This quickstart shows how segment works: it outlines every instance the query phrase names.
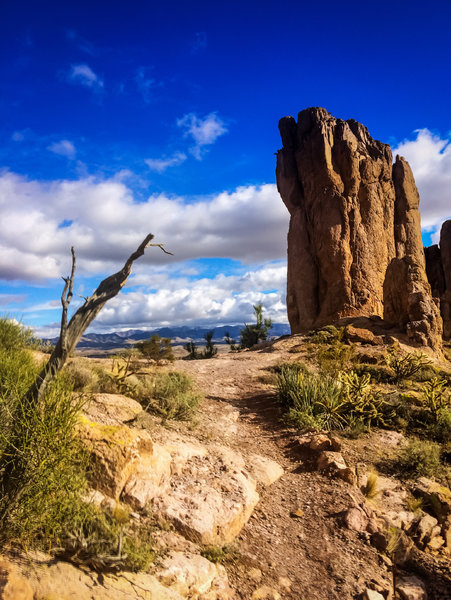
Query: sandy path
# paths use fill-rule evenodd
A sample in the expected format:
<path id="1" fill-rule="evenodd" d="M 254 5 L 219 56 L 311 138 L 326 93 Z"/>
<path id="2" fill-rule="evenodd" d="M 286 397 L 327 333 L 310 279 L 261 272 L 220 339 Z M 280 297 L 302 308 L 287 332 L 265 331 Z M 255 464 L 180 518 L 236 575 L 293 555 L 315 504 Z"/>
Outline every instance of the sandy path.
<path id="1" fill-rule="evenodd" d="M 388 580 L 388 573 L 376 551 L 355 533 L 341 528 L 337 523 L 336 513 L 352 505 L 352 488 L 347 484 L 306 470 L 296 450 L 296 434 L 280 424 L 280 415 L 273 388 L 263 381 L 268 379 L 268 367 L 291 357 L 285 351 L 270 352 L 251 352 L 221 355 L 211 360 L 178 361 L 176 368 L 191 374 L 206 398 L 203 408 L 203 431 L 218 420 L 220 413 L 231 406 L 238 410 L 240 415 L 232 435 L 225 433 L 223 441 L 245 453 L 254 452 L 275 460 L 284 468 L 285 473 L 279 481 L 261 492 L 261 500 L 255 512 L 236 541 L 237 560 L 225 563 L 231 582 L 237 591 L 237 598 L 250 600 L 256 589 L 266 585 L 276 591 L 285 600 L 298 600 L 302 598 L 317 600 L 353 598 L 364 590 L 371 579 Z M 272 593 L 262 598 L 278 598 Z M 296 511 L 300 516 L 292 516 Z"/>

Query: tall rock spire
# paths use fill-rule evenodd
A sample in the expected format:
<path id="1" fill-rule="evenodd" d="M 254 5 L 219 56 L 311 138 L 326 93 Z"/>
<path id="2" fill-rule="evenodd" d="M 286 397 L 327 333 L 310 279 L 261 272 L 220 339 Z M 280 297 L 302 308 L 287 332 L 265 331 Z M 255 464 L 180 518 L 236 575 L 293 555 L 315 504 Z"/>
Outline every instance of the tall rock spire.
<path id="1" fill-rule="evenodd" d="M 280 194 L 291 215 L 288 237 L 288 268 L 287 301 L 288 316 L 293 333 L 329 324 L 343 317 L 379 315 L 402 327 L 413 341 L 436 348 L 440 345 L 440 322 L 426 277 L 418 208 L 419 198 L 412 173 L 407 162 L 398 156 L 393 166 L 390 147 L 372 138 L 364 126 L 353 120 L 344 121 L 335 118 L 322 108 L 309 108 L 299 113 L 297 123 L 293 117 L 284 117 L 279 124 L 283 147 L 277 154 L 277 183 Z M 399 265 L 392 267 L 393 273 L 406 272 L 399 294 L 405 294 L 409 308 L 399 302 L 392 284 L 386 280 L 388 266 L 395 259 L 404 263 L 404 271 Z M 428 306 L 419 316 L 418 303 Z"/>

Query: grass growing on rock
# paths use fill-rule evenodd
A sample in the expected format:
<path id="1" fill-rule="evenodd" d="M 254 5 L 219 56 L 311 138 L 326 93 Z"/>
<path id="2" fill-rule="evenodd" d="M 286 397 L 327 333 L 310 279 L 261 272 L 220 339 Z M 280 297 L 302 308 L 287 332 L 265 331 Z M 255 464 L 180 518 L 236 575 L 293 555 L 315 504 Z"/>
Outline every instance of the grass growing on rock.
<path id="1" fill-rule="evenodd" d="M 75 432 L 79 413 L 85 400 L 82 396 L 73 394 L 74 381 L 71 375 L 63 372 L 51 382 L 37 405 L 29 406 L 22 398 L 40 370 L 28 347 L 31 336 L 23 327 L 6 319 L 0 319 L 0 416 L 3 422 L 0 437 L 0 541 L 4 545 L 43 549 L 98 568 L 115 568 L 140 569 L 152 560 L 153 553 L 147 532 L 134 530 L 128 518 L 120 520 L 116 515 L 108 515 L 85 500 L 88 487 L 88 456 Z"/>

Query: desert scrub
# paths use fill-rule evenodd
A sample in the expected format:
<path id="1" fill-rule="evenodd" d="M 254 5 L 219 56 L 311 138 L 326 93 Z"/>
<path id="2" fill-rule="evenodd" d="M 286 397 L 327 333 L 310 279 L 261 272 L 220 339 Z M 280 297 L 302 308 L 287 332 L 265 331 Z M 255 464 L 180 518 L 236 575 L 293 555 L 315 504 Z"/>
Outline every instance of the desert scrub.
<path id="1" fill-rule="evenodd" d="M 97 372 L 90 367 L 87 359 L 81 360 L 77 359 L 73 359 L 66 365 L 65 370 L 66 374 L 72 384 L 74 391 L 95 392 L 98 390 L 99 382 L 99 378 Z"/>
<path id="2" fill-rule="evenodd" d="M 427 367 L 430 367 L 431 361 L 422 353 L 410 353 L 402 354 L 394 347 L 389 350 L 385 356 L 385 363 L 391 370 L 393 374 L 393 382 L 399 385 L 402 381 L 412 378 Z"/>
<path id="3" fill-rule="evenodd" d="M 331 344 L 323 344 L 319 346 L 316 355 L 316 360 L 319 370 L 323 373 L 331 376 L 335 376 L 340 372 L 353 368 L 355 359 L 355 346 L 346 344 L 335 339 Z"/>
<path id="4" fill-rule="evenodd" d="M 285 420 L 289 423 L 300 428 L 331 429 L 343 430 L 349 427 L 355 429 L 361 423 L 367 430 L 373 425 L 385 425 L 386 403 L 384 398 L 371 390 L 369 375 L 360 377 L 353 371 L 348 373 L 340 372 L 336 378 L 329 375 L 310 373 L 296 363 L 281 366 L 277 381 L 278 397 L 285 412 Z"/>
<path id="5" fill-rule="evenodd" d="M 139 399 L 145 410 L 161 417 L 163 421 L 170 420 L 189 420 L 194 416 L 200 401 L 200 396 L 192 390 L 192 379 L 183 373 L 175 371 L 169 372 L 156 372 L 146 377 L 147 383 L 146 393 Z"/>
<path id="6" fill-rule="evenodd" d="M 345 327 L 338 328 L 333 325 L 328 325 L 318 330 L 312 331 L 308 334 L 312 343 L 319 344 L 330 344 L 336 341 L 342 342 L 345 334 Z"/>
<path id="7" fill-rule="evenodd" d="M 0 336 L 0 408 L 2 427 L 0 433 L 0 543 L 25 548 L 39 548 L 64 555 L 76 562 L 83 560 L 99 568 L 117 566 L 136 569 L 147 565 L 153 556 L 149 537 L 145 530 L 135 531 L 127 518 L 120 518 L 117 514 L 107 515 L 82 499 L 86 496 L 88 456 L 76 434 L 76 427 L 79 412 L 84 402 L 83 398 L 74 394 L 70 375 L 62 371 L 47 387 L 38 404 L 31 406 L 22 399 L 40 370 L 26 346 L 27 338 L 18 324 L 16 333 L 0 319 L 0 332 L 7 332 L 8 336 Z"/>
<path id="8" fill-rule="evenodd" d="M 441 445 L 435 442 L 416 439 L 411 439 L 409 443 L 400 450 L 398 455 L 394 462 L 395 470 L 401 475 L 406 477 L 415 479 L 423 476 L 427 477 L 431 477 L 439 479 L 446 474 L 446 468 L 441 461 Z"/>
<path id="9" fill-rule="evenodd" d="M 440 411 L 451 408 L 451 396 L 448 387 L 448 383 L 446 379 L 438 379 L 437 377 L 433 377 L 423 385 L 420 398 L 424 407 L 425 407 L 431 411 L 434 421 L 437 422 L 439 417 Z"/>
<path id="10" fill-rule="evenodd" d="M 200 551 L 201 556 L 216 564 L 221 564 L 235 557 L 237 552 L 233 546 L 229 545 L 223 546 L 208 545 L 202 547 Z"/>

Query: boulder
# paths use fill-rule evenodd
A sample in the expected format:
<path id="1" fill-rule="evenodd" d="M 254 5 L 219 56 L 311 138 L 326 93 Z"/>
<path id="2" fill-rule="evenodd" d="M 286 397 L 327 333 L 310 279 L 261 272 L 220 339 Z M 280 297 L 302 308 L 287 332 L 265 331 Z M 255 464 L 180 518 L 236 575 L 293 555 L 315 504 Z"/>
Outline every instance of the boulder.
<path id="1" fill-rule="evenodd" d="M 21 574 L 16 566 L 8 560 L 0 556 L 0 600 L 33 600 L 34 598 L 33 590 L 26 578 Z"/>
<path id="2" fill-rule="evenodd" d="M 432 301 L 426 276 L 418 207 L 419 197 L 409 165 L 403 158 L 397 157 L 394 166 L 389 146 L 373 139 L 363 125 L 353 120 L 344 121 L 333 117 L 325 109 L 316 107 L 300 111 L 297 122 L 293 117 L 285 117 L 278 122 L 283 148 L 278 151 L 276 173 L 278 190 L 290 214 L 288 241 L 287 309 L 292 334 L 324 326 L 345 317 L 384 315 L 384 285 L 387 269 L 393 259 L 409 259 L 418 271 L 414 287 L 410 277 L 407 281 L 412 289 L 410 295 L 421 291 L 422 297 L 411 297 L 415 319 L 406 312 L 402 317 L 405 332 L 410 323 L 411 337 L 415 342 L 437 348 L 436 334 L 440 328 L 435 322 L 437 315 L 430 305 Z"/>
<path id="3" fill-rule="evenodd" d="M 355 472 L 346 463 L 343 457 L 339 452 L 327 451 L 323 451 L 318 455 L 317 466 L 318 470 L 339 478 L 353 485 L 356 480 Z"/>
<path id="4" fill-rule="evenodd" d="M 420 477 L 415 483 L 412 489 L 413 494 L 424 499 L 426 504 L 432 507 L 434 513 L 440 523 L 444 523 L 451 519 L 451 491 L 448 487 L 443 486 L 432 480 L 425 477 Z"/>
<path id="5" fill-rule="evenodd" d="M 358 343 L 365 345 L 383 345 L 383 339 L 381 336 L 377 336 L 372 332 L 368 329 L 364 329 L 355 327 L 351 325 L 348 325 L 345 330 L 345 337 L 349 342 Z"/>
<path id="6" fill-rule="evenodd" d="M 205 598 L 207 593 L 210 592 L 210 597 L 225 600 L 232 597 L 232 591 L 229 586 L 225 568 L 221 565 L 216 565 L 205 558 L 197 554 L 191 554 L 179 552 L 171 552 L 163 561 L 161 566 L 155 574 L 159 581 L 166 587 L 178 593 L 182 596 L 188 598 Z"/>
<path id="7" fill-rule="evenodd" d="M 153 455 L 153 443 L 149 434 L 143 430 L 134 430 L 124 425 L 103 425 L 83 418 L 78 426 L 80 437 L 90 453 L 91 470 L 91 482 L 94 488 L 113 498 L 119 497 L 125 484 L 138 467 L 144 456 Z"/>
<path id="8" fill-rule="evenodd" d="M 342 515 L 342 519 L 344 526 L 351 530 L 358 532 L 363 532 L 367 530 L 369 519 L 368 517 L 362 509 L 358 507 L 351 507 L 345 511 Z"/>
<path id="9" fill-rule="evenodd" d="M 396 591 L 399 596 L 402 600 L 427 600 L 427 595 L 426 588 L 422 580 L 415 576 L 411 575 L 407 576 L 400 576 L 397 581 L 396 586 Z"/>

